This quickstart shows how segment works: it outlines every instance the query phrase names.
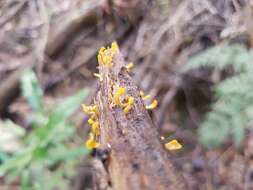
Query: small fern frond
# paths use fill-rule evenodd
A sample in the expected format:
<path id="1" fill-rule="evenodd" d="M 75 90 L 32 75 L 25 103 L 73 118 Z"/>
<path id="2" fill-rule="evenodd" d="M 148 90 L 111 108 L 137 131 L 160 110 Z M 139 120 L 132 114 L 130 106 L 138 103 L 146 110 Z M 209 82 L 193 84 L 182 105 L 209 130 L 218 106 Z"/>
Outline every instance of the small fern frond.
<path id="1" fill-rule="evenodd" d="M 205 147 L 212 148 L 217 146 L 223 143 L 226 138 L 231 137 L 237 147 L 240 145 L 242 140 L 243 140 L 245 127 L 248 121 L 247 115 L 244 110 L 246 110 L 247 106 L 239 103 L 235 104 L 232 97 L 232 101 L 227 100 L 221 101 L 216 102 L 213 106 L 212 111 L 207 114 L 203 122 L 199 131 L 200 140 Z"/>
<path id="2" fill-rule="evenodd" d="M 189 60 L 185 67 L 183 69 L 184 72 L 187 71 L 201 67 L 215 68 L 219 69 L 223 69 L 227 67 L 229 65 L 233 65 L 236 72 L 246 72 L 250 70 L 253 71 L 253 64 L 251 64 L 251 62 L 253 58 L 253 51 L 248 51 L 244 46 L 236 44 L 234 45 L 230 45 L 224 44 L 222 45 L 216 46 L 198 54 Z"/>
<path id="3" fill-rule="evenodd" d="M 218 84 L 214 87 L 216 94 L 219 97 L 217 98 L 224 96 L 230 96 L 237 95 L 242 97 L 247 96 L 253 96 L 253 73 L 249 72 L 250 73 L 244 73 L 236 75 L 233 76 L 226 79 Z"/>
<path id="4" fill-rule="evenodd" d="M 206 67 L 210 68 L 223 69 L 230 65 L 234 68 L 234 75 L 220 82 L 214 86 L 214 92 L 217 100 L 212 106 L 211 112 L 207 113 L 200 127 L 199 132 L 200 140 L 204 146 L 211 148 L 222 144 L 227 138 L 231 138 L 236 146 L 240 145 L 244 137 L 245 131 L 245 127 L 253 123 L 253 62 L 252 64 L 253 56 L 253 50 L 248 51 L 244 46 L 238 45 L 221 45 L 209 49 L 197 55 L 191 59 L 185 67 L 184 70 L 185 71 L 201 67 Z"/>

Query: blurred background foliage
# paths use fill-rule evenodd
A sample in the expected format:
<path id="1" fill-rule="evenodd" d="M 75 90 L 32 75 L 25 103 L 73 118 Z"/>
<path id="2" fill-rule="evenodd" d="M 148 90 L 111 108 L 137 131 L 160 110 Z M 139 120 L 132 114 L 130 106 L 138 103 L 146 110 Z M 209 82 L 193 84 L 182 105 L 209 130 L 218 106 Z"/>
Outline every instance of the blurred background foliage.
<path id="1" fill-rule="evenodd" d="M 215 101 L 212 105 L 211 111 L 207 113 L 199 129 L 200 141 L 205 147 L 213 148 L 224 143 L 227 138 L 231 137 L 236 147 L 240 146 L 245 135 L 246 129 L 250 129 L 253 119 L 253 103 L 253 74 L 252 76 L 253 67 L 252 63 L 253 57 L 253 50 L 248 51 L 243 45 L 231 45 L 225 44 L 213 47 L 197 55 L 190 59 L 184 70 L 189 70 L 201 67 L 222 70 L 230 69 L 230 74 L 223 79 L 218 81 L 213 87 L 213 91 L 215 95 Z"/>
<path id="2" fill-rule="evenodd" d="M 42 90 L 34 72 L 30 70 L 27 70 L 23 73 L 21 81 L 22 93 L 31 107 L 33 111 L 30 116 L 31 128 L 29 129 L 29 133 L 25 133 L 23 128 L 9 120 L 1 122 L 1 133 L 0 138 L 2 142 L 0 152 L 1 157 L 0 176 L 7 174 L 7 181 L 11 182 L 19 176 L 21 181 L 21 190 L 35 189 L 41 190 L 45 189 L 45 183 L 48 189 L 52 189 L 56 188 L 65 189 L 69 189 L 71 177 L 73 177 L 76 165 L 89 152 L 83 145 L 81 140 L 78 140 L 75 128 L 68 119 L 70 115 L 74 113 L 80 106 L 80 105 L 89 91 L 87 89 L 81 90 L 75 94 L 67 98 L 59 105 L 55 105 L 51 108 L 45 108 L 43 101 L 43 90 Z"/>

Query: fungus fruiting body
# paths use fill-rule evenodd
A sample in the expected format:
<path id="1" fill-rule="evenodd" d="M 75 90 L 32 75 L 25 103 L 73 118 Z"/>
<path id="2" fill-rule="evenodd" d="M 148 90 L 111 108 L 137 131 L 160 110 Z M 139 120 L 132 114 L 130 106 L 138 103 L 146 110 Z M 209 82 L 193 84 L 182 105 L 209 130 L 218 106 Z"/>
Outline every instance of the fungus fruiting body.
<path id="1" fill-rule="evenodd" d="M 98 122 L 94 122 L 91 126 L 92 126 L 92 132 L 96 135 L 100 135 L 100 131 L 99 124 Z"/>
<path id="2" fill-rule="evenodd" d="M 133 108 L 135 101 L 134 97 L 129 95 L 125 87 L 114 83 L 113 81 L 109 81 L 111 88 L 108 92 L 108 98 L 109 104 L 113 107 L 117 107 L 121 109 L 125 115 L 129 114 Z M 86 147 L 91 149 L 99 147 L 99 142 L 97 141 L 99 137 L 100 133 L 99 114 L 96 105 L 87 106 L 83 104 L 82 105 L 83 112 L 89 116 L 88 124 L 91 128 L 88 140 L 86 142 Z M 97 56 L 99 67 L 110 69 L 113 67 L 113 58 L 119 49 L 117 43 L 113 42 L 110 48 L 101 47 L 99 51 Z M 177 140 L 173 140 L 165 144 L 166 149 L 171 150 L 177 150 L 183 147 Z M 151 104 L 145 106 L 146 110 L 151 110 L 157 107 L 158 103 L 157 100 L 153 100 Z M 143 91 L 140 91 L 140 96 L 144 102 L 152 97 L 149 95 L 145 95 Z M 103 76 L 108 82 L 108 78 L 98 73 L 94 73 L 94 76 L 98 78 L 101 83 L 103 80 Z M 131 62 L 125 66 L 128 72 L 134 67 L 134 64 Z M 128 130 L 124 130 L 123 133 L 126 134 Z M 160 138 L 164 141 L 164 136 Z"/>
<path id="3" fill-rule="evenodd" d="M 151 110 L 156 108 L 158 105 L 158 101 L 157 100 L 153 100 L 153 101 L 150 105 L 146 105 L 145 107 L 147 110 Z M 150 99 L 152 97 L 149 95 L 145 95 L 143 91 L 140 91 L 140 95 L 143 101 Z"/>
<path id="4" fill-rule="evenodd" d="M 99 78 L 100 82 L 104 81 L 103 80 L 103 79 L 101 75 L 97 73 L 93 73 L 94 76 L 98 78 Z"/>
<path id="5" fill-rule="evenodd" d="M 149 105 L 146 106 L 147 111 L 148 110 L 151 110 L 157 107 L 158 105 L 158 101 L 157 100 L 153 100 L 153 102 Z"/>
<path id="6" fill-rule="evenodd" d="M 99 144 L 96 140 L 96 136 L 97 138 L 100 133 L 100 129 L 98 119 L 98 115 L 97 106 L 95 105 L 89 106 L 85 106 L 87 105 L 82 104 L 82 108 L 84 113 L 90 116 L 89 120 L 88 118 L 88 123 L 91 127 L 92 128 L 91 132 L 89 136 L 89 138 L 86 142 L 86 147 L 92 149 L 92 148 L 96 148 L 100 145 Z"/>
<path id="7" fill-rule="evenodd" d="M 142 100 L 146 100 L 151 98 L 151 96 L 149 95 L 145 95 L 143 91 L 140 91 L 140 95 L 142 99 Z"/>
<path id="8" fill-rule="evenodd" d="M 120 97 L 124 94 L 125 94 L 126 91 L 124 87 L 119 87 L 117 91 L 114 96 L 114 101 L 115 105 L 120 106 L 121 106 L 121 104 Z"/>
<path id="9" fill-rule="evenodd" d="M 96 148 L 99 146 L 99 143 L 95 141 L 95 138 L 93 133 L 90 133 L 89 136 L 89 138 L 86 142 L 86 147 L 91 149 Z"/>
<path id="10" fill-rule="evenodd" d="M 165 144 L 165 148 L 168 150 L 177 150 L 182 148 L 182 145 L 175 139 Z"/>
<path id="11" fill-rule="evenodd" d="M 127 96 L 126 100 L 127 100 L 126 104 L 124 106 L 124 110 L 123 110 L 125 114 L 128 114 L 130 110 L 131 110 L 134 103 L 134 98 L 130 96 Z"/>
<path id="12" fill-rule="evenodd" d="M 97 57 L 99 65 L 102 66 L 109 67 L 109 68 L 113 66 L 112 63 L 112 61 L 113 57 L 118 50 L 118 46 L 116 42 L 114 42 L 111 44 L 111 48 L 107 51 L 108 50 L 104 47 L 101 47 L 98 53 L 98 56 Z"/>
<path id="13" fill-rule="evenodd" d="M 130 63 L 126 65 L 126 68 L 128 72 L 130 72 L 134 66 L 134 65 L 131 61 Z"/>

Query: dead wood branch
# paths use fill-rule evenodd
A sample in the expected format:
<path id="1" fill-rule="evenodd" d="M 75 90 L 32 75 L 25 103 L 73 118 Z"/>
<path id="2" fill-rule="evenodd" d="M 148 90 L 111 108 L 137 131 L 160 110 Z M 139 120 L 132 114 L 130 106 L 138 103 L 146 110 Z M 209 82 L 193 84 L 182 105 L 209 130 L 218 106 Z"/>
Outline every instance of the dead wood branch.
<path id="1" fill-rule="evenodd" d="M 37 45 L 35 49 L 42 55 L 39 56 L 44 57 L 44 52 L 51 56 L 57 53 L 57 52 L 67 41 L 73 35 L 75 35 L 76 30 L 80 29 L 81 27 L 88 26 L 92 23 L 92 24 L 96 23 L 96 19 L 94 23 L 95 16 L 101 9 L 105 2 L 104 0 L 101 0 L 96 3 L 92 5 L 91 4 L 87 4 L 86 10 L 82 13 L 67 22 L 58 30 L 54 30 L 54 33 L 49 33 L 49 38 L 47 42 L 46 47 Z M 5 80 L 1 82 L 0 89 L 0 113 L 6 111 L 7 107 L 15 100 L 15 98 L 19 96 L 19 81 L 25 67 L 26 68 L 34 68 L 35 65 L 40 65 L 43 60 L 38 59 L 39 57 L 35 59 L 32 53 L 19 60 L 21 67 L 17 70 L 12 72 Z M 40 63 L 36 63 L 37 60 Z M 45 41 L 47 39 L 42 39 Z"/>
<path id="2" fill-rule="evenodd" d="M 159 139 L 158 133 L 151 120 L 140 96 L 138 87 L 134 84 L 124 65 L 126 65 L 121 55 L 119 52 L 114 55 L 113 62 L 113 68 L 109 69 L 104 67 L 100 67 L 100 74 L 103 78 L 99 91 L 96 98 L 96 102 L 99 112 L 99 119 L 101 131 L 100 141 L 101 145 L 101 150 L 108 150 L 108 158 L 106 167 L 111 185 L 111 188 L 117 190 L 153 190 L 186 189 L 186 187 L 183 179 L 173 165 L 169 157 L 168 153 L 164 148 Z M 133 107 L 130 112 L 126 115 L 121 108 L 113 106 L 109 103 L 109 94 L 114 85 L 122 87 L 125 87 L 127 94 L 133 97 L 135 101 Z"/>
<path id="3" fill-rule="evenodd" d="M 64 16 L 63 23 L 60 24 L 62 25 L 55 25 L 57 26 L 51 29 L 51 33 L 49 37 L 49 40 L 46 47 L 46 51 L 45 53 L 50 57 L 57 53 L 67 42 L 71 37 L 75 36 L 77 31 L 83 27 L 88 27 L 92 25 L 96 25 L 98 18 L 100 12 L 101 15 L 102 10 L 105 6 L 107 1 L 103 0 L 99 0 L 91 3 L 87 3 L 83 5 L 87 6 L 81 11 L 74 10 L 67 14 L 66 19 Z M 76 12 L 82 12 L 80 13 L 76 14 L 78 13 Z"/>

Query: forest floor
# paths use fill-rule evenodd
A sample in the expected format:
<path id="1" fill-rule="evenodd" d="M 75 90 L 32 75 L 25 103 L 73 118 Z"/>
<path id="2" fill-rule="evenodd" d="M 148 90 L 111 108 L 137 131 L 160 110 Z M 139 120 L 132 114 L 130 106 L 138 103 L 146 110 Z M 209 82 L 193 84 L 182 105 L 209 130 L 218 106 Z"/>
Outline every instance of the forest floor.
<path id="1" fill-rule="evenodd" d="M 205 113 L 209 110 L 214 98 L 211 86 L 224 76 L 221 71 L 211 72 L 210 70 L 200 69 L 185 73 L 181 72 L 182 68 L 192 56 L 208 48 L 225 42 L 242 44 L 249 48 L 253 47 L 253 27 L 252 18 L 253 2 L 245 0 L 151 0 L 147 1 L 137 0 L 114 0 L 110 1 L 102 0 L 93 1 L 71 0 L 46 0 L 42 1 L 22 0 L 5 0 L 0 2 L 0 113 L 2 120 L 10 119 L 21 126 L 23 126 L 29 134 L 29 116 L 32 112 L 19 89 L 19 80 L 25 68 L 30 68 L 34 70 L 44 91 L 45 107 L 50 107 L 54 102 L 58 102 L 84 87 L 88 87 L 89 93 L 85 100 L 87 104 L 91 103 L 98 89 L 98 83 L 93 73 L 97 72 L 97 53 L 100 47 L 107 46 L 113 41 L 117 41 L 125 59 L 135 65 L 132 76 L 136 84 L 148 94 L 158 99 L 159 104 L 158 108 L 150 113 L 154 122 L 161 136 L 165 136 L 166 140 L 176 138 L 184 146 L 182 150 L 170 153 L 175 165 L 185 178 L 189 189 L 253 189 L 253 164 L 252 159 L 253 151 L 253 141 L 251 135 L 247 135 L 240 148 L 235 148 L 229 140 L 218 148 L 210 150 L 204 148 L 198 139 L 197 131 Z M 86 122 L 87 118 L 79 110 L 72 119 L 84 143 L 87 137 Z M 88 166 L 78 168 L 79 178 L 91 173 Z M 75 189 L 83 189 L 82 185 L 75 185 Z"/>

